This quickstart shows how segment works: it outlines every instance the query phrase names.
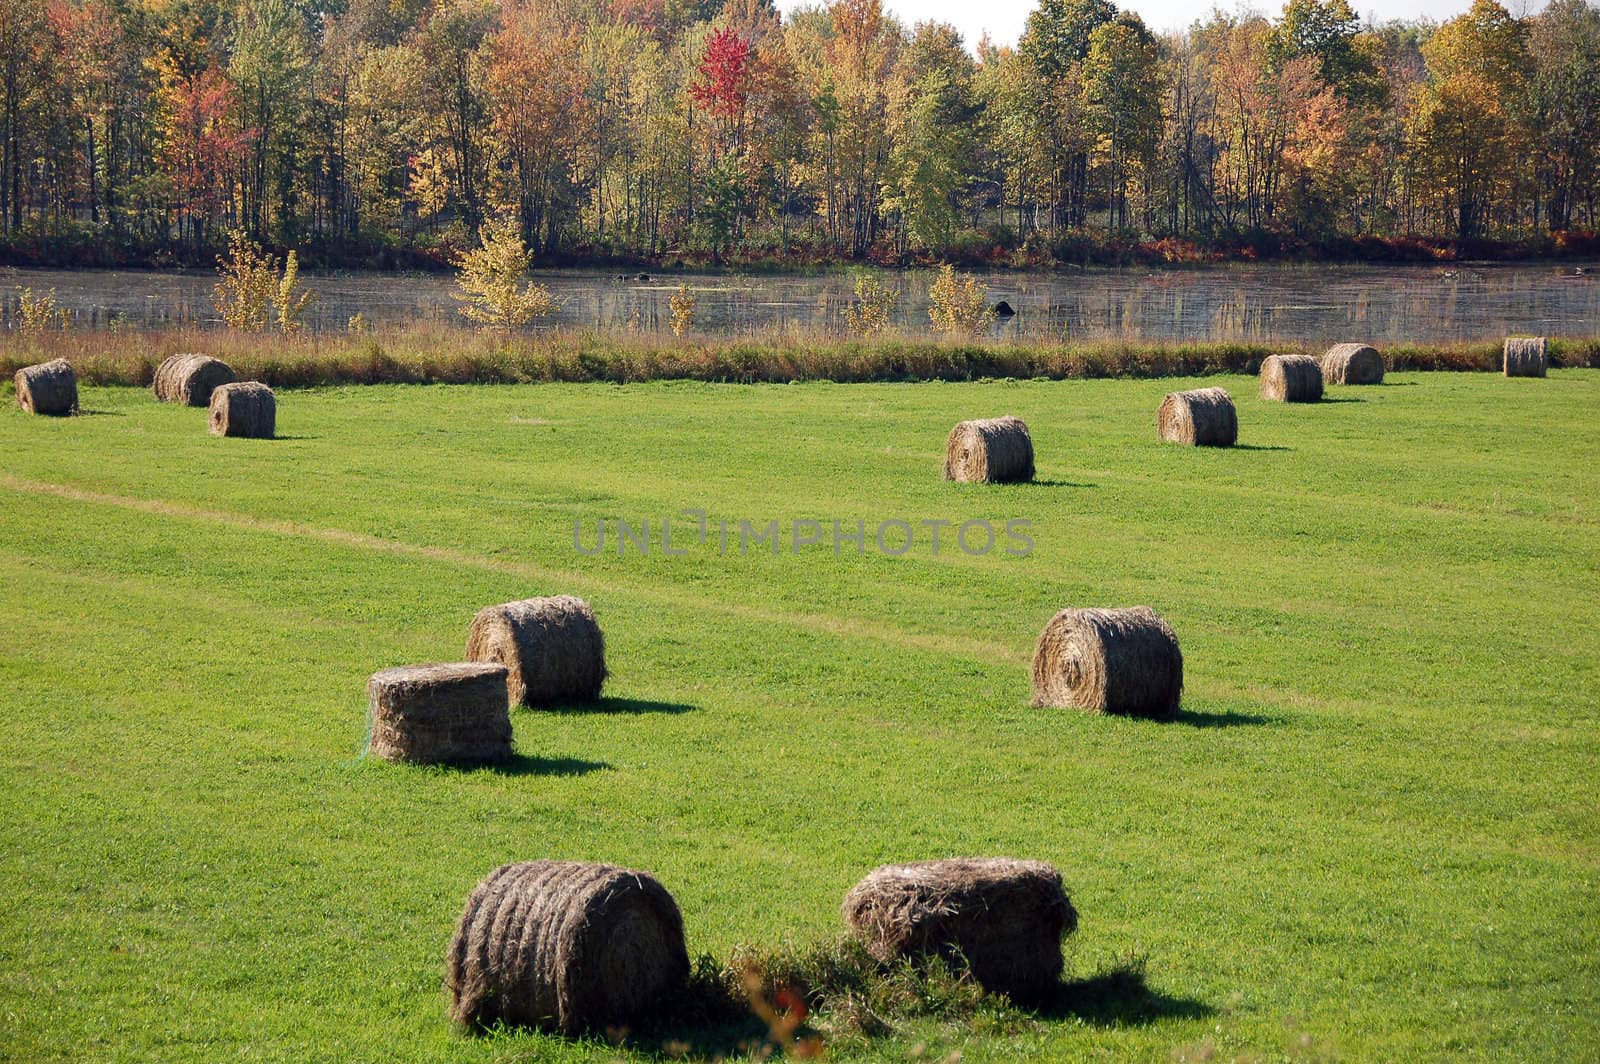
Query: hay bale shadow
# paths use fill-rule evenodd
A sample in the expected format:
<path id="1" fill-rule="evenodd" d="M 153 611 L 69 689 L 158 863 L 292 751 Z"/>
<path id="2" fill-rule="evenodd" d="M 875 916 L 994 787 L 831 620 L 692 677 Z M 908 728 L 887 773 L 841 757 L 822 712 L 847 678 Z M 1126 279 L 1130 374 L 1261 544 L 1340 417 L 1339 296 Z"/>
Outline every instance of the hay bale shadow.
<path id="1" fill-rule="evenodd" d="M 579 715 L 629 715 L 662 714 L 676 715 L 696 711 L 699 707 L 683 703 L 605 696 L 591 702 L 563 702 L 541 707 L 534 712 Z"/>
<path id="2" fill-rule="evenodd" d="M 1166 723 L 1186 725 L 1197 728 L 1221 728 L 1228 727 L 1278 725 L 1283 723 L 1281 718 L 1263 715 L 1228 711 L 1212 713 L 1208 712 L 1182 709 Z"/>
<path id="3" fill-rule="evenodd" d="M 574 777 L 612 768 L 609 763 L 568 757 L 542 757 L 518 753 L 503 762 L 486 765 L 481 767 L 496 774 L 512 777 L 538 776 L 555 777 Z"/>
<path id="4" fill-rule="evenodd" d="M 1288 452 L 1294 450 L 1288 446 L 1275 445 L 1265 445 L 1243 444 L 1236 443 L 1230 448 L 1224 450 L 1261 452 Z"/>
<path id="5" fill-rule="evenodd" d="M 1084 979 L 1065 981 L 1058 987 L 1051 1000 L 1038 1008 L 1035 1014 L 1048 1019 L 1075 1019 L 1096 1027 L 1121 1027 L 1146 1025 L 1166 1019 L 1203 1019 L 1217 1014 L 1215 1008 L 1199 1000 L 1166 994 L 1148 986 L 1143 963 L 1134 961 L 1120 963 Z"/>
<path id="6" fill-rule="evenodd" d="M 645 1018 L 634 1030 L 610 1029 L 603 1034 L 613 1045 L 639 1053 L 666 1058 L 711 1061 L 753 1056 L 765 1043 L 771 1030 L 751 1009 L 747 999 L 738 993 L 708 955 L 695 958 L 685 987 L 653 1015 Z"/>
<path id="7" fill-rule="evenodd" d="M 1090 489 L 1098 487 L 1097 483 L 1087 482 L 1081 482 L 1047 479 L 1037 479 L 1029 481 L 1016 483 L 1015 487 L 1020 489 L 1033 488 L 1063 488 Z M 1009 488 L 1014 485 L 1004 485 Z"/>
<path id="8" fill-rule="evenodd" d="M 1319 403 L 1324 404 L 1355 403 L 1363 403 L 1367 400 L 1359 397 L 1349 396 L 1331 396 L 1325 393 Z"/>

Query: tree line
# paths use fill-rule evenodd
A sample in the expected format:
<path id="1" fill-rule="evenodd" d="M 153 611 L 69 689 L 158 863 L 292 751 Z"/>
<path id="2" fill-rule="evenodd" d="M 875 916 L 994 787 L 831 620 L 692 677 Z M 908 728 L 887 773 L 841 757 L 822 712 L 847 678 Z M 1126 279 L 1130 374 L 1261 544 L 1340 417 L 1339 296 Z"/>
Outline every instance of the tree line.
<path id="1" fill-rule="evenodd" d="M 965 40 L 945 23 L 901 24 L 874 0 L 837 0 L 781 16 L 763 0 L 0 0 L 0 248 L 13 260 L 93 261 L 130 256 L 203 260 L 237 232 L 272 246 L 298 246 L 323 262 L 392 255 L 442 256 L 473 245 L 486 221 L 506 218 L 540 256 L 741 259 L 1076 258 L 1121 242 L 1165 248 L 1172 256 L 1275 239 L 1315 245 L 1341 241 L 1594 239 L 1600 150 L 1600 8 L 1583 0 L 1558 0 L 1526 19 L 1489 0 L 1452 21 L 1363 24 L 1345 0 L 1290 0 L 1276 18 L 1215 13 L 1180 33 L 1158 34 L 1108 0 L 1041 0 L 1016 48 Z"/>

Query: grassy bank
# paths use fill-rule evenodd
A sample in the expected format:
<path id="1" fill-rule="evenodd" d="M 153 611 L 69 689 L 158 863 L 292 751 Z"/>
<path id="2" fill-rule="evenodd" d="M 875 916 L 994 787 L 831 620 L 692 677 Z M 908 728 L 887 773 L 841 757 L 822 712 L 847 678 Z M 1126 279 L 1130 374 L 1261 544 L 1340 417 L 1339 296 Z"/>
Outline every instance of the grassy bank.
<path id="1" fill-rule="evenodd" d="M 13 338 L 0 353 L 0 369 L 8 377 L 23 365 L 58 357 L 68 358 L 85 384 L 147 386 L 162 358 L 177 352 L 201 351 L 225 359 L 242 376 L 280 386 L 393 383 L 567 383 L 675 380 L 751 383 L 827 380 L 842 383 L 926 380 L 1144 378 L 1256 372 L 1266 355 L 1295 351 L 1321 353 L 1305 345 L 1249 342 L 1178 343 L 1106 340 L 1054 344 L 942 340 L 895 334 L 855 341 L 820 332 L 733 338 L 566 332 L 509 337 L 450 328 L 415 326 L 356 334 L 282 335 L 193 330 L 126 332 L 103 330 L 68 331 Z M 1391 345 L 1382 349 L 1391 369 L 1486 371 L 1500 368 L 1501 346 L 1498 341 Z M 1552 364 L 1559 367 L 1600 367 L 1600 338 L 1552 340 Z"/>
<path id="2" fill-rule="evenodd" d="M 203 411 L 157 403 L 145 389 L 84 386 L 84 417 L 53 420 L 0 408 L 0 689 L 0 1060 L 601 1062 L 738 1051 L 721 1032 L 730 960 L 754 948 L 766 975 L 821 994 L 816 1024 L 836 1061 L 1220 1060 L 1575 1060 L 1600 1045 L 1600 825 L 1593 808 L 1600 735 L 1600 420 L 1600 371 L 1556 369 L 1547 380 L 1404 372 L 1309 407 L 1262 402 L 1248 378 L 793 387 L 655 384 L 307 389 L 284 398 L 273 442 L 208 437 Z M 450 1028 L 442 982 L 446 946 L 469 889 L 501 861 L 540 858 L 600 859 L 652 871 L 683 906 L 691 953 L 713 955 L 708 1008 L 631 1047 L 522 1032 L 471 1038 Z M 869 975 L 836 950 L 842 896 L 877 863 L 968 854 L 1047 859 L 1061 868 L 1079 915 L 1062 1007 L 1032 1013 L 963 1001 L 957 988 Z M 513 714 L 519 758 L 501 771 L 411 768 L 362 758 L 369 674 L 383 667 L 460 656 L 470 618 L 482 605 L 557 591 L 584 595 L 604 625 L 612 678 L 601 704 Z M 1029 661 L 1041 625 L 1060 606 L 1143 604 L 1159 609 L 1183 641 L 1184 712 L 1170 724 L 1029 709 Z M 1029 557 L 931 552 L 926 532 L 903 558 L 872 549 L 578 555 L 572 523 L 669 518 L 688 506 L 728 520 L 1032 520 Z M 1003 413 L 1029 421 L 1038 457 L 1036 483 L 987 489 L 939 479 L 945 436 L 956 419 Z M 1151 417 L 1166 390 L 1226 383 L 1239 401 L 1240 447 L 1208 451 L 1157 444 Z"/>

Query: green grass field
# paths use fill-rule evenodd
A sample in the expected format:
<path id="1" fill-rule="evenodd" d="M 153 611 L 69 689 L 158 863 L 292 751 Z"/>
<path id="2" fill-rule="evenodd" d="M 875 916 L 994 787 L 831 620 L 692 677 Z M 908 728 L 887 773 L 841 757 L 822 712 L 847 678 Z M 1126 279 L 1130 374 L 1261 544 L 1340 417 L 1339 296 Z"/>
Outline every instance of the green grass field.
<path id="1" fill-rule="evenodd" d="M 844 891 L 877 863 L 955 855 L 1042 857 L 1061 867 L 1082 923 L 1066 946 L 1074 980 L 1142 958 L 1145 986 L 1038 1017 L 1003 1009 L 897 1020 L 890 1036 L 840 1040 L 835 1057 L 963 1059 L 1597 1059 L 1600 1031 L 1600 370 L 1557 370 L 1546 380 L 1406 372 L 1311 407 L 1263 404 L 1250 377 L 1218 377 L 1240 404 L 1241 447 L 1217 452 L 1156 444 L 1154 409 L 1182 381 L 744 386 L 704 384 L 348 387 L 280 392 L 277 441 L 211 439 L 203 411 L 156 404 L 145 389 L 85 387 L 82 417 L 60 420 L 0 412 L 0 766 L 0 1058 L 20 1060 L 605 1060 L 618 1049 L 524 1033 L 471 1038 L 447 1024 L 442 955 L 467 892 L 496 864 L 539 856 L 604 860 L 652 870 L 684 908 L 691 954 L 832 941 Z M 422 769 L 363 759 L 367 676 L 388 665 L 459 658 L 470 618 L 481 605 L 559 591 L 588 597 L 604 625 L 613 677 L 601 707 L 513 713 L 520 758 L 509 771 Z M 1185 713 L 1167 724 L 1028 709 L 1028 666 L 1036 633 L 1060 606 L 1144 604 L 1162 611 L 1183 641 Z M 733 520 L 1032 520 L 1030 557 L 931 555 L 925 535 L 905 557 L 831 551 L 580 556 L 572 522 L 658 520 L 686 507 Z M 944 437 L 956 419 L 1007 413 L 1030 422 L 1039 483 L 982 489 L 938 477 Z"/>

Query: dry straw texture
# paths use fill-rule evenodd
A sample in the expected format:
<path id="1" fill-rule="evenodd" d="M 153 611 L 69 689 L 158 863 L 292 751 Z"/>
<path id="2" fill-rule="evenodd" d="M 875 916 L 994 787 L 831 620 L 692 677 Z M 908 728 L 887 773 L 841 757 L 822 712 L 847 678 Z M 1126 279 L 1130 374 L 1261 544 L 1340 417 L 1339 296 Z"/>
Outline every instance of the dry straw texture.
<path id="1" fill-rule="evenodd" d="M 1168 393 L 1158 409 L 1157 422 L 1159 438 L 1164 441 L 1203 446 L 1231 446 L 1237 441 L 1238 427 L 1236 410 L 1228 391 L 1219 387 Z"/>
<path id="2" fill-rule="evenodd" d="M 1382 383 L 1385 370 L 1383 358 L 1374 347 L 1357 343 L 1342 343 L 1331 347 L 1322 357 L 1321 368 L 1325 383 L 1345 385 L 1368 385 Z"/>
<path id="3" fill-rule="evenodd" d="M 510 700 L 530 707 L 557 701 L 592 701 L 598 698 L 607 675 L 602 633 L 591 607 L 581 598 L 565 595 L 512 602 L 483 609 L 473 619 L 469 631 L 466 653 L 468 660 L 497 662 L 508 667 Z"/>
<path id="4" fill-rule="evenodd" d="M 1046 862 L 996 858 L 965 858 L 878 867 L 852 888 L 843 902 L 843 920 L 872 956 L 883 963 L 900 956 L 938 955 L 957 965 L 965 965 L 984 988 L 1023 1000 L 1042 998 L 1058 985 L 1063 967 L 1061 939 L 1076 929 L 1077 916 L 1064 890 L 1059 872 Z"/>
<path id="5" fill-rule="evenodd" d="M 1310 355 L 1271 355 L 1263 362 L 1260 374 L 1260 394 L 1263 399 L 1286 402 L 1314 402 L 1321 399 L 1323 392 L 1323 375 L 1318 361 Z"/>
<path id="6" fill-rule="evenodd" d="M 76 377 L 71 365 L 64 359 L 56 359 L 48 362 L 19 369 L 13 374 L 17 405 L 27 413 L 62 416 L 71 414 L 78 409 Z"/>
<path id="7" fill-rule="evenodd" d="M 495 763 L 509 759 L 513 751 L 506 682 L 507 670 L 501 665 L 483 663 L 452 663 L 405 666 L 377 672 L 368 682 L 371 728 L 370 753 L 385 759 L 421 763 Z"/>
<path id="8" fill-rule="evenodd" d="M 200 407 L 208 406 L 213 390 L 220 385 L 234 382 L 237 378 L 232 369 L 225 363 L 215 358 L 200 354 L 174 354 L 160 364 L 154 375 L 152 390 L 158 400 Z"/>
<path id="9" fill-rule="evenodd" d="M 1033 705 L 1040 707 L 1074 708 L 1092 712 L 1170 718 L 1178 712 L 1181 700 L 1183 664 L 1178 641 L 1170 626 L 1148 606 L 1121 609 L 1063 609 L 1049 621 L 1040 635 L 1033 666 Z"/>
<path id="10" fill-rule="evenodd" d="M 238 382 L 219 385 L 211 393 L 209 417 L 209 430 L 212 435 L 271 439 L 275 433 L 275 398 L 271 388 L 258 382 Z"/>
<path id="11" fill-rule="evenodd" d="M 957 424 L 948 437 L 944 473 L 945 479 L 963 482 L 1010 482 L 1031 480 L 1034 474 L 1034 456 L 1030 433 L 1026 424 L 1017 417 L 1007 416 L 1001 418 L 966 421 Z"/>
<path id="12" fill-rule="evenodd" d="M 1509 338 L 1505 340 L 1503 351 L 1503 372 L 1506 377 L 1545 377 L 1547 369 L 1547 342 L 1545 337 L 1532 338 Z"/>
<path id="13" fill-rule="evenodd" d="M 570 1034 L 630 1026 L 676 997 L 685 986 L 689 969 L 681 915 L 671 895 L 649 874 L 600 864 L 536 860 L 501 866 L 472 891 L 450 946 L 446 979 L 453 1018 L 463 1025 L 488 1026 L 498 1021 Z"/>

